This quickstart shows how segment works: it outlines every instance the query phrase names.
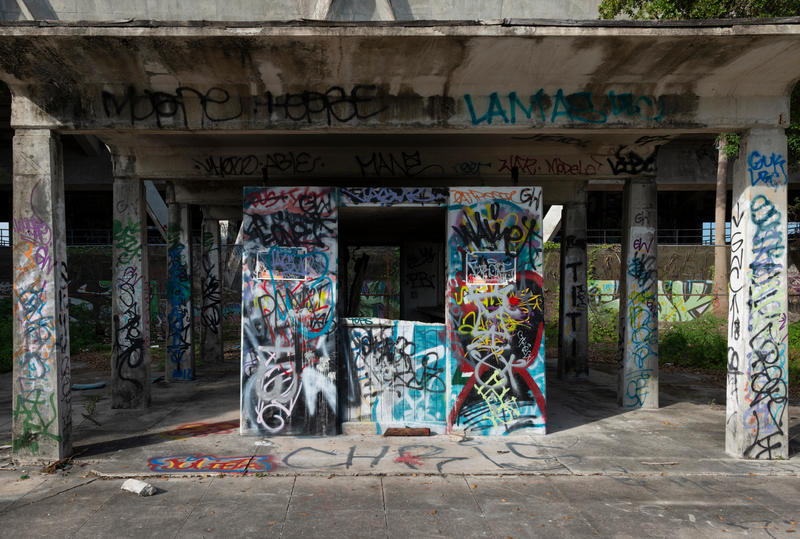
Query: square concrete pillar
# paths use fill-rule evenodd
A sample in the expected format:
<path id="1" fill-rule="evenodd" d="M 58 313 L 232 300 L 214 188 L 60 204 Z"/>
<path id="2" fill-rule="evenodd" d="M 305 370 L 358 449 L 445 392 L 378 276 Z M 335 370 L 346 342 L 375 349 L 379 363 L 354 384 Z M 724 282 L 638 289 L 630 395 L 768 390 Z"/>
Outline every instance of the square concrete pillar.
<path id="1" fill-rule="evenodd" d="M 581 203 L 569 203 L 563 207 L 561 223 L 561 255 L 559 285 L 559 338 L 558 379 L 568 377 L 587 378 L 589 373 L 588 358 L 588 295 L 587 272 L 587 239 L 586 202 Z"/>
<path id="2" fill-rule="evenodd" d="M 65 217 L 62 154 L 61 143 L 57 134 L 47 129 L 17 129 L 13 142 L 13 292 L 14 310 L 12 414 L 12 446 L 13 460 L 20 464 L 53 462 L 72 454 L 72 419 L 69 341 L 68 277 L 65 238 Z"/>
<path id="3" fill-rule="evenodd" d="M 117 178 L 114 183 L 113 259 L 112 338 L 112 408 L 148 408 L 151 402 L 150 324 L 146 198 L 143 182 L 137 178 Z"/>
<path id="4" fill-rule="evenodd" d="M 618 389 L 618 403 L 625 408 L 658 408 L 658 296 L 657 245 L 657 189 L 655 178 L 651 176 L 641 176 L 626 180 L 623 196 L 623 218 L 622 261 L 619 291 L 620 295 Z"/>
<path id="5" fill-rule="evenodd" d="M 186 204 L 175 201 L 174 185 L 167 183 L 168 223 L 167 308 L 168 330 L 166 346 L 165 377 L 168 382 L 182 380 L 193 380 L 195 375 L 194 327 L 192 288 L 192 270 L 191 208 Z"/>
<path id="6" fill-rule="evenodd" d="M 201 356 L 204 362 L 219 363 L 223 362 L 223 335 L 221 299 L 222 290 L 221 281 L 221 239 L 219 222 L 215 220 L 203 220 L 202 226 L 201 297 L 202 304 L 200 317 L 201 329 Z"/>
<path id="7" fill-rule="evenodd" d="M 787 245 L 787 140 L 783 129 L 754 129 L 745 133 L 741 140 L 738 160 L 735 166 L 731 231 L 731 249 L 728 340 L 726 450 L 731 455 L 743 458 L 764 459 L 789 458 L 787 408 L 788 404 Z"/>

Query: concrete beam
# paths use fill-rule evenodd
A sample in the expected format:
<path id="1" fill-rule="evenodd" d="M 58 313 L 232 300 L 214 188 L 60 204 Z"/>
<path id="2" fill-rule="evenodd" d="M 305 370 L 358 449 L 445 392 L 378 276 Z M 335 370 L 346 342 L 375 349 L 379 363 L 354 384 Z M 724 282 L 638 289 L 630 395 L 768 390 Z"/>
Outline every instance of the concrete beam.
<path id="1" fill-rule="evenodd" d="M 736 457 L 758 459 L 789 458 L 788 394 L 787 247 L 787 139 L 782 129 L 760 129 L 746 132 L 741 139 L 740 154 L 743 158 L 736 164 L 732 217 L 730 274 L 726 440 L 726 452 Z"/>
<path id="2" fill-rule="evenodd" d="M 58 135 L 50 130 L 38 129 L 17 129 L 14 138 L 13 199 L 13 298 L 15 315 L 13 319 L 13 390 L 12 457 L 17 464 L 50 463 L 69 456 L 72 452 L 72 409 L 71 402 L 68 279 L 66 250 L 62 150 Z M 21 105 L 15 96 L 14 107 Z"/>
<path id="3" fill-rule="evenodd" d="M 652 175 L 626 180 L 623 198 L 623 219 L 622 264 L 619 288 L 620 292 L 619 326 L 620 342 L 620 355 L 618 375 L 618 403 L 625 408 L 658 408 L 658 308 L 657 233 L 657 195 L 656 185 Z"/>
<path id="4" fill-rule="evenodd" d="M 788 22 L 763 26 L 725 22 L 717 26 L 659 27 L 633 23 L 629 26 L 549 24 L 540 22 L 454 24 L 446 22 L 417 25 L 384 23 L 380 25 L 320 24 L 168 24 L 97 26 L 53 23 L 45 27 L 9 24 L 0 29 L 0 78 L 7 81 L 15 94 L 29 96 L 64 129 L 92 133 L 115 131 L 166 132 L 415 132 L 529 133 L 532 129 L 547 131 L 635 130 L 646 133 L 727 132 L 762 126 L 788 127 L 788 90 L 797 81 L 794 71 L 774 68 L 776 56 L 788 66 L 800 62 L 797 25 Z M 18 60 L 21 51 L 48 64 L 34 71 Z M 59 85 L 52 84 L 54 68 L 59 71 Z M 231 63 L 233 55 L 246 60 Z"/>

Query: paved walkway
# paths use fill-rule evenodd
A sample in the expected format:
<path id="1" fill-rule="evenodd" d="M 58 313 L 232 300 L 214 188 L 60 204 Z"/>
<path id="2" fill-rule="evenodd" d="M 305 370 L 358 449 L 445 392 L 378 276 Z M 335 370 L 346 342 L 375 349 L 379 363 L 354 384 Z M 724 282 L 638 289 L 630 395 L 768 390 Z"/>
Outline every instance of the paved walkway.
<path id="1" fill-rule="evenodd" d="M 700 376 L 662 374 L 661 406 L 657 411 L 626 411 L 616 406 L 614 371 L 598 365 L 587 382 L 559 382 L 548 364 L 548 436 L 481 437 L 454 444 L 448 437 L 384 438 L 376 436 L 340 436 L 329 438 L 275 438 L 247 437 L 238 435 L 238 361 L 200 369 L 196 382 L 153 385 L 153 406 L 146 411 L 111 410 L 109 388 L 73 392 L 76 457 L 68 469 L 44 476 L 37 467 L 13 468 L 9 450 L 0 450 L 0 526 L 13 537 L 60 536 L 140 537 L 144 534 L 171 537 L 255 536 L 411 537 L 551 537 L 593 535 L 616 537 L 729 537 L 730 533 L 760 538 L 793 534 L 800 516 L 800 456 L 781 461 L 748 461 L 729 458 L 724 451 L 724 391 L 699 382 Z M 8 443 L 11 417 L 11 375 L 0 376 L 0 443 Z M 119 489 L 125 477 L 144 477 L 162 490 L 147 499 Z M 109 375 L 73 365 L 74 383 L 106 380 Z M 790 438 L 800 433 L 800 408 L 790 405 Z M 791 441 L 795 453 L 800 437 Z"/>

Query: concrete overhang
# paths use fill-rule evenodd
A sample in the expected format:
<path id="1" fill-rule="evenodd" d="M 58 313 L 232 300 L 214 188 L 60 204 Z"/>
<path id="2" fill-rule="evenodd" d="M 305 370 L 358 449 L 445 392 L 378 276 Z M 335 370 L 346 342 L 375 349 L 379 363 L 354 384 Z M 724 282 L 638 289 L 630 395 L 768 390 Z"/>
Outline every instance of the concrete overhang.
<path id="1" fill-rule="evenodd" d="M 33 125 L 87 133 L 136 132 L 303 133 L 307 132 L 524 133 L 555 130 L 589 134 L 610 129 L 667 133 L 738 131 L 752 127 L 788 126 L 788 96 L 800 73 L 800 18 L 764 21 L 703 21 L 693 24 L 649 24 L 645 23 L 522 21 L 355 23 L 296 22 L 292 23 L 164 23 L 135 21 L 112 23 L 0 23 L 0 76 L 17 96 L 29 97 L 29 107 L 13 107 L 13 126 Z"/>

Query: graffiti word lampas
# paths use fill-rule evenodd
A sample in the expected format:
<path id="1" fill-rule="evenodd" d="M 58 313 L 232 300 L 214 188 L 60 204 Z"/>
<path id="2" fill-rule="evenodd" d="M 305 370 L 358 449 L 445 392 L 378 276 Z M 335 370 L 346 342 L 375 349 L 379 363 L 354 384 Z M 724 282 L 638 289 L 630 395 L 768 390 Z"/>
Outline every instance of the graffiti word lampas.
<path id="1" fill-rule="evenodd" d="M 562 89 L 551 95 L 545 93 L 544 89 L 540 89 L 529 96 L 518 95 L 516 91 L 502 97 L 496 91 L 488 96 L 488 102 L 485 108 L 479 108 L 477 102 L 486 103 L 487 98 L 467 94 L 463 96 L 473 125 L 488 124 L 501 121 L 506 124 L 514 124 L 518 121 L 528 120 L 532 122 L 551 123 L 561 122 L 574 123 L 604 124 L 610 119 L 628 119 L 658 122 L 663 119 L 665 110 L 665 98 L 628 93 L 618 94 L 611 90 L 608 94 L 595 95 L 591 92 L 577 92 L 565 95 Z M 477 110 L 487 111 L 479 117 Z"/>
<path id="2" fill-rule="evenodd" d="M 268 472 L 273 469 L 272 456 L 244 456 L 220 457 L 209 455 L 197 455 L 187 454 L 171 456 L 151 458 L 148 462 L 151 471 L 172 473 L 181 472 L 250 473 L 261 473 Z"/>
<path id="3" fill-rule="evenodd" d="M 459 361 L 453 375 L 447 426 L 461 425 L 478 434 L 506 434 L 526 427 L 543 433 L 545 425 L 544 370 L 544 324 L 541 267 L 541 214 L 539 210 L 540 189 L 478 188 L 463 190 L 451 188 L 449 212 L 450 235 L 448 239 L 449 267 L 447 300 L 450 354 Z"/>
<path id="4" fill-rule="evenodd" d="M 242 384 L 241 399 L 242 431 L 246 433 L 296 435 L 301 434 L 326 435 L 336 432 L 337 402 L 336 374 L 337 370 L 336 321 L 338 208 L 336 190 L 331 188 L 247 188 L 244 195 L 242 326 Z"/>

